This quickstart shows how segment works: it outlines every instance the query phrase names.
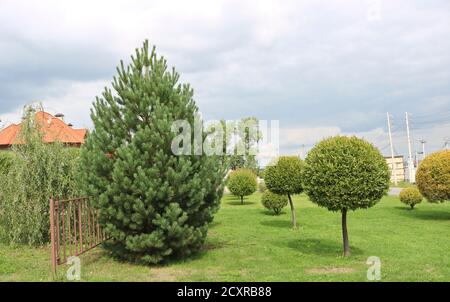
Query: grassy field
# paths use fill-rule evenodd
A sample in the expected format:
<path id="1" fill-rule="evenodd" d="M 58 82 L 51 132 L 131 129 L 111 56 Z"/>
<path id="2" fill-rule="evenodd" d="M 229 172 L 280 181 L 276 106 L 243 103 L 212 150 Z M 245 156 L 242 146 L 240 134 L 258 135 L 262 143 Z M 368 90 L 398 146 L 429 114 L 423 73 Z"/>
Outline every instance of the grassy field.
<path id="1" fill-rule="evenodd" d="M 399 181 L 397 185 L 396 185 L 393 183 L 391 183 L 391 187 L 405 188 L 412 187 L 416 187 L 416 185 L 406 181 L 401 181 L 400 183 Z"/>
<path id="2" fill-rule="evenodd" d="M 421 203 L 413 211 L 400 203 L 397 197 L 386 197 L 373 208 L 349 213 L 348 221 L 350 242 L 353 255 L 349 258 L 342 258 L 340 219 L 339 213 L 332 213 L 309 202 L 305 196 L 298 196 L 295 200 L 300 229 L 290 230 L 290 217 L 288 208 L 279 216 L 274 216 L 261 207 L 260 193 L 250 196 L 242 206 L 238 199 L 228 195 L 223 198 L 222 205 L 210 230 L 204 250 L 191 259 L 171 263 L 163 266 L 151 267 L 121 263 L 110 258 L 106 252 L 98 248 L 82 256 L 82 280 L 89 281 L 366 281 L 367 261 L 368 256 L 378 256 L 381 260 L 382 281 L 450 281 L 450 203 L 438 204 Z M 0 242 L 0 281 L 51 281 L 49 256 L 50 248 L 10 247 Z M 57 280 L 64 280 L 66 266 L 61 266 Z"/>

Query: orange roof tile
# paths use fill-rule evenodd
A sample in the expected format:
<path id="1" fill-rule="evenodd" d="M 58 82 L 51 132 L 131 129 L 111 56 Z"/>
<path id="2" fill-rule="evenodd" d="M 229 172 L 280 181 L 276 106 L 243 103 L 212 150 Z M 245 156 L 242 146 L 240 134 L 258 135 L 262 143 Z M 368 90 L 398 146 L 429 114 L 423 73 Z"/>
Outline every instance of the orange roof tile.
<path id="1" fill-rule="evenodd" d="M 15 124 L 12 124 L 7 127 L 3 129 L 0 133 L 0 145 L 11 145 L 11 142 L 14 141 L 20 130 L 20 126 Z"/>
<path id="2" fill-rule="evenodd" d="M 43 141 L 49 143 L 57 141 L 68 144 L 82 144 L 84 143 L 87 131 L 86 129 L 73 129 L 61 120 L 46 112 L 40 111 L 35 114 L 35 119 L 43 133 Z M 17 137 L 20 131 L 21 125 L 12 124 L 0 131 L 0 146 L 9 146 L 16 143 L 21 143 L 17 141 Z"/>

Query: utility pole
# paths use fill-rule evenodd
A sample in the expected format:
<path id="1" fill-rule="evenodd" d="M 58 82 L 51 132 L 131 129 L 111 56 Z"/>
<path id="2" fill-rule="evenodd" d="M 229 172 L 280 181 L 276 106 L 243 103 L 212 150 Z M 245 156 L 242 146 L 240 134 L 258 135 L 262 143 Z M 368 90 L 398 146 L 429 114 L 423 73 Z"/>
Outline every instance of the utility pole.
<path id="1" fill-rule="evenodd" d="M 418 165 L 418 152 L 416 149 L 415 154 L 415 159 L 414 157 L 415 163 L 416 168 Z"/>
<path id="2" fill-rule="evenodd" d="M 305 144 L 303 144 L 301 145 L 300 154 L 300 159 L 302 159 L 303 161 L 305 154 Z"/>
<path id="3" fill-rule="evenodd" d="M 387 118 L 388 128 L 389 140 L 390 144 L 391 158 L 392 162 L 391 163 L 391 167 L 392 175 L 394 180 L 394 184 L 396 185 L 398 184 L 397 179 L 397 177 L 395 169 L 394 154 L 392 139 L 391 129 L 391 125 L 389 112 L 387 112 Z"/>
<path id="4" fill-rule="evenodd" d="M 408 112 L 405 112 L 406 122 L 407 133 L 408 147 L 409 156 L 408 157 L 408 163 L 409 179 L 410 183 L 415 183 L 415 169 L 413 161 L 411 144 L 410 133 L 409 125 Z"/>
<path id="5" fill-rule="evenodd" d="M 425 150 L 425 145 L 426 141 L 423 139 L 419 139 L 419 141 L 422 145 L 422 160 L 424 159 L 426 155 Z"/>

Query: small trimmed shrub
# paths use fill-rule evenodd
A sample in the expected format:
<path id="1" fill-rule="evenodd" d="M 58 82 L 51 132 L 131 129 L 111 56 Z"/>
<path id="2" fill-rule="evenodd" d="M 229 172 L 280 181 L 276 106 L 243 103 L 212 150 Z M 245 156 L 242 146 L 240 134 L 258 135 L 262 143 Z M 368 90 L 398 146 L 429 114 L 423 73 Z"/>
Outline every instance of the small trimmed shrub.
<path id="1" fill-rule="evenodd" d="M 344 256 L 350 255 L 347 227 L 347 211 L 362 208 L 369 208 L 376 204 L 386 193 L 389 187 L 390 175 L 386 161 L 377 148 L 365 140 L 354 137 L 338 136 L 323 140 L 319 143 L 309 152 L 305 162 L 303 177 L 303 183 L 305 191 L 312 202 L 331 211 L 340 211 L 342 216 L 342 225 L 344 252 Z"/>
<path id="2" fill-rule="evenodd" d="M 266 167 L 264 172 L 266 185 L 268 189 L 272 192 L 283 195 L 287 195 L 291 210 L 291 219 L 293 228 L 297 227 L 296 215 L 293 201 L 291 196 L 294 194 L 299 194 L 303 191 L 302 184 L 302 172 L 304 164 L 300 158 L 296 156 L 280 156 L 274 164 Z"/>
<path id="3" fill-rule="evenodd" d="M 402 190 L 399 195 L 400 201 L 405 204 L 410 206 L 412 210 L 413 209 L 415 205 L 421 203 L 423 198 L 419 190 L 413 187 L 409 187 Z"/>
<path id="4" fill-rule="evenodd" d="M 284 207 L 288 205 L 288 199 L 286 195 L 282 195 L 278 194 L 268 191 L 266 191 L 262 196 L 261 201 L 263 206 L 267 209 L 272 211 L 276 214 L 274 215 L 279 215 Z"/>
<path id="5" fill-rule="evenodd" d="M 450 150 L 442 150 L 428 155 L 419 165 L 416 176 L 416 184 L 421 194 L 430 202 L 442 202 L 450 200 Z"/>
<path id="6" fill-rule="evenodd" d="M 256 176 L 251 169 L 239 169 L 230 173 L 228 177 L 227 187 L 234 196 L 239 196 L 241 200 L 241 204 L 243 204 L 243 200 L 244 196 L 252 195 L 257 189 L 257 185 Z"/>
<path id="7" fill-rule="evenodd" d="M 261 179 L 258 185 L 258 189 L 260 193 L 263 193 L 267 191 L 267 187 L 264 180 Z"/>

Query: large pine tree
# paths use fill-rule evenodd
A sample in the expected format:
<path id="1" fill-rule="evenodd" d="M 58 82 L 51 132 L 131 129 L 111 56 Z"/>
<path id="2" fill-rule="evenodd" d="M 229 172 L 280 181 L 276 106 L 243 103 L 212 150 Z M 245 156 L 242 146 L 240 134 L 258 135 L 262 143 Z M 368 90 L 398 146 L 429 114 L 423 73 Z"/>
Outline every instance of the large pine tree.
<path id="1" fill-rule="evenodd" d="M 199 250 L 205 240 L 209 223 L 213 220 L 213 215 L 218 209 L 223 190 L 224 166 L 219 157 L 202 155 L 173 155 L 171 148 L 172 140 L 177 134 L 171 131 L 172 123 L 177 120 L 185 120 L 193 125 L 198 109 L 193 99 L 193 91 L 188 84 L 179 84 L 179 74 L 173 69 L 169 71 L 165 58 L 157 56 L 154 46 L 150 52 L 146 40 L 142 48 L 137 49 L 130 65 L 125 68 L 122 60 L 117 70 L 118 76 L 114 78 L 112 84 L 113 90 L 106 88 L 101 97 L 97 97 L 90 114 L 95 126 L 82 150 L 81 159 L 86 193 L 93 197 L 94 203 L 100 210 L 100 220 L 111 239 L 104 245 L 115 255 L 123 259 L 146 263 L 157 263 L 173 257 L 185 257 Z"/>

